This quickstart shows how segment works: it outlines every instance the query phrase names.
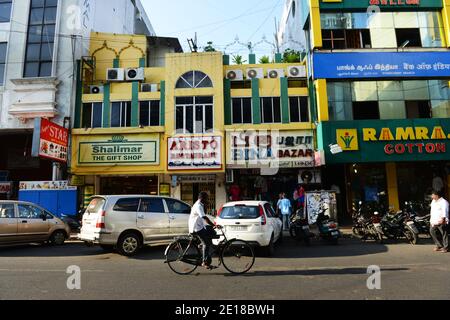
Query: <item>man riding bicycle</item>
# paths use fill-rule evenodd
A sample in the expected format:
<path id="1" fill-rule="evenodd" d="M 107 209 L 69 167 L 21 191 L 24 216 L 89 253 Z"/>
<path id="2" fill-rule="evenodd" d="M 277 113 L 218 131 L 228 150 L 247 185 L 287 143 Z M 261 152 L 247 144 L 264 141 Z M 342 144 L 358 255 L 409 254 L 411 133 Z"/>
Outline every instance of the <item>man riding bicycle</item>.
<path id="1" fill-rule="evenodd" d="M 189 232 L 194 235 L 198 236 L 202 244 L 202 255 L 203 261 L 202 266 L 207 268 L 211 266 L 210 248 L 212 245 L 212 240 L 215 235 L 214 228 L 217 228 L 206 215 L 205 208 L 208 204 L 208 192 L 202 192 L 199 194 L 198 201 L 194 205 L 191 210 L 189 221 Z"/>

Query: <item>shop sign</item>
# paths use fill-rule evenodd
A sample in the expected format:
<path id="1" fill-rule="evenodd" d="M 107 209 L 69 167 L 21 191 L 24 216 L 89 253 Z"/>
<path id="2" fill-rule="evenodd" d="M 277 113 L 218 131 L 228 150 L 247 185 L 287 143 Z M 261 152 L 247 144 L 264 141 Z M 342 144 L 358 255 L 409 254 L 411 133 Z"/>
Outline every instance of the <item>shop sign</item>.
<path id="1" fill-rule="evenodd" d="M 35 191 L 41 190 L 39 191 L 46 190 L 50 191 L 53 190 L 77 190 L 77 187 L 71 186 L 69 185 L 69 181 L 33 181 L 29 182 L 20 182 L 19 185 L 19 189 L 22 191 L 31 191 L 31 190 Z"/>
<path id="2" fill-rule="evenodd" d="M 81 176 L 73 175 L 71 176 L 70 185 L 75 186 L 84 186 L 85 184 L 85 176 Z"/>
<path id="3" fill-rule="evenodd" d="M 368 7 L 380 7 L 381 9 L 398 10 L 423 9 L 442 9 L 443 5 L 442 0 L 352 0 L 322 0 L 320 3 L 320 8 L 325 10 L 330 9 L 343 11 L 360 9 L 361 10 L 368 10 Z"/>
<path id="4" fill-rule="evenodd" d="M 353 52 L 347 53 L 314 53 L 313 57 L 314 63 L 314 79 L 340 79 L 363 78 L 381 78 L 404 77 L 418 77 L 422 78 L 443 77 L 450 77 L 450 54 L 446 52 Z"/>
<path id="5" fill-rule="evenodd" d="M 10 193 L 12 190 L 12 182 L 0 182 L 0 194 Z"/>
<path id="6" fill-rule="evenodd" d="M 216 176 L 214 175 L 197 175 L 193 176 L 180 176 L 178 177 L 178 181 L 181 183 L 208 183 L 215 182 L 216 178 Z"/>
<path id="7" fill-rule="evenodd" d="M 260 131 L 251 130 L 245 131 L 228 132 L 227 137 L 229 142 L 227 146 L 228 153 L 227 162 L 227 168 L 233 169 L 246 168 L 262 168 L 266 167 L 273 168 L 294 168 L 315 167 L 315 154 L 313 146 L 313 135 L 312 131 L 305 130 L 301 131 Z"/>
<path id="8" fill-rule="evenodd" d="M 389 7 L 396 6 L 415 6 L 420 6 L 420 0 L 370 0 L 370 5 L 375 6 L 391 6 Z"/>
<path id="9" fill-rule="evenodd" d="M 170 196 L 170 184 L 160 184 L 159 189 L 159 195 L 162 196 Z"/>
<path id="10" fill-rule="evenodd" d="M 79 136 L 79 145 L 78 164 L 81 165 L 159 165 L 159 134 L 144 134 L 140 135 L 124 134 L 125 135 L 101 136 Z"/>
<path id="11" fill-rule="evenodd" d="M 168 139 L 168 171 L 197 170 L 207 170 L 222 169 L 222 138 L 219 136 L 211 136 L 207 137 L 174 137 Z"/>
<path id="12" fill-rule="evenodd" d="M 35 122 L 33 141 L 32 155 L 36 157 L 41 157 L 60 162 L 67 162 L 69 130 L 46 119 L 36 119 Z"/>
<path id="13" fill-rule="evenodd" d="M 450 160 L 450 152 L 448 144 L 450 138 L 450 119 L 417 119 L 415 120 L 375 121 L 347 121 L 326 123 L 322 124 L 324 137 L 323 145 L 329 145 L 337 142 L 342 149 L 343 153 L 333 154 L 330 150 L 325 150 L 327 162 L 333 163 L 356 162 L 399 161 L 411 161 Z"/>

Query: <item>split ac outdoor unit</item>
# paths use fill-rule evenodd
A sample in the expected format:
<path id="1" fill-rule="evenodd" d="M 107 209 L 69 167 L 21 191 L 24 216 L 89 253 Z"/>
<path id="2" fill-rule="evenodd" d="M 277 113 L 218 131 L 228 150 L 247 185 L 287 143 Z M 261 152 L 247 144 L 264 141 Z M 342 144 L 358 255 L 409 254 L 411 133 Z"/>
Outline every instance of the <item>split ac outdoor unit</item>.
<path id="1" fill-rule="evenodd" d="M 241 70 L 229 70 L 227 73 L 227 74 L 226 78 L 232 81 L 243 81 L 243 71 Z"/>
<path id="2" fill-rule="evenodd" d="M 93 94 L 100 94 L 104 93 L 104 86 L 100 85 L 91 85 L 90 88 L 90 93 Z"/>
<path id="3" fill-rule="evenodd" d="M 252 79 L 260 79 L 264 78 L 264 72 L 263 68 L 253 68 L 251 69 L 247 69 L 246 72 L 247 78 Z"/>
<path id="4" fill-rule="evenodd" d="M 282 78 L 285 77 L 285 73 L 283 69 L 269 69 L 267 72 L 268 78 L 274 79 L 278 78 Z"/>
<path id="5" fill-rule="evenodd" d="M 287 68 L 288 73 L 288 77 L 293 78 L 306 78 L 306 67 L 304 66 L 291 66 Z"/>
<path id="6" fill-rule="evenodd" d="M 118 81 L 123 81 L 125 80 L 124 75 L 124 69 L 122 68 L 109 68 L 111 69 L 107 69 L 107 73 L 106 77 L 108 81 L 113 81 L 111 82 Z"/>
<path id="7" fill-rule="evenodd" d="M 126 80 L 129 81 L 143 81 L 145 77 L 144 68 L 128 68 L 130 69 L 126 69 Z"/>
<path id="8" fill-rule="evenodd" d="M 143 83 L 145 84 L 141 84 L 141 92 L 158 92 L 158 84 L 157 84 Z"/>

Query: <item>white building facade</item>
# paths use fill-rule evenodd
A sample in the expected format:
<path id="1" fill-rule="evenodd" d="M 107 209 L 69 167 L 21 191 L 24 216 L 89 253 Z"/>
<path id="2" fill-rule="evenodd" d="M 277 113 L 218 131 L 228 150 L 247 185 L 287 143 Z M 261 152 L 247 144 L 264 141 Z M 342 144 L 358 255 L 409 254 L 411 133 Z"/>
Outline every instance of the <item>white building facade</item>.
<path id="1" fill-rule="evenodd" d="M 50 180 L 52 176 L 51 162 L 31 157 L 31 143 L 35 118 L 47 118 L 60 125 L 68 126 L 71 122 L 75 100 L 76 84 L 76 70 L 77 60 L 88 53 L 90 31 L 130 34 L 143 34 L 154 37 L 155 33 L 140 0 L 1 0 L 0 6 L 0 182 L 10 181 L 14 183 L 12 189 L 17 189 L 17 182 L 23 180 Z M 0 198 L 14 197 L 12 190 L 10 195 L 0 194 Z"/>
<path id="2" fill-rule="evenodd" d="M 301 7 L 302 5 L 301 0 L 285 0 L 285 3 L 279 26 L 278 31 L 278 42 L 280 46 L 281 51 L 286 51 L 284 50 L 290 49 L 302 52 L 306 51 L 305 50 L 305 33 L 302 28 L 301 19 L 302 12 Z"/>

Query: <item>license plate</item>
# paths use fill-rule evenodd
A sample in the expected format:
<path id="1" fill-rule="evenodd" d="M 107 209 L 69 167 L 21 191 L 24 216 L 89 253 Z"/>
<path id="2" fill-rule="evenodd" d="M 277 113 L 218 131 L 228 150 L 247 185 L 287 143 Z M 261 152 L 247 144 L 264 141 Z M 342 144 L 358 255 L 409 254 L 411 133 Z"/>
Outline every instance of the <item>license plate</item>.
<path id="1" fill-rule="evenodd" d="M 228 228 L 232 231 L 247 231 L 248 227 L 247 229 L 247 226 L 231 226 Z"/>
<path id="2" fill-rule="evenodd" d="M 332 232 L 331 235 L 334 236 L 338 236 L 339 234 L 339 232 L 335 231 L 336 232 Z"/>

